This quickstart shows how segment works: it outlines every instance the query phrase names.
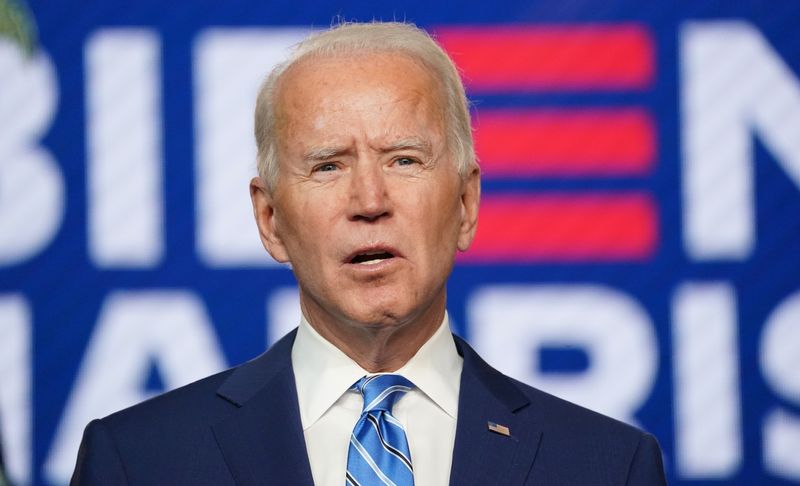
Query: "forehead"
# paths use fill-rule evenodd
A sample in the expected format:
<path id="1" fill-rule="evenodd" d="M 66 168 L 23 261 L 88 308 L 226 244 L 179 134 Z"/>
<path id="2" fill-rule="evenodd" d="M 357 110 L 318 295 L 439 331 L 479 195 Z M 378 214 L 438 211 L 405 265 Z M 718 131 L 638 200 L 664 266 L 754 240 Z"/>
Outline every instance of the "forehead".
<path id="1" fill-rule="evenodd" d="M 285 98 L 294 98 L 298 94 L 316 94 L 321 97 L 330 96 L 340 89 L 357 88 L 364 88 L 377 85 L 409 91 L 417 91 L 431 98 L 438 98 L 438 89 L 431 92 L 430 88 L 436 86 L 432 73 L 423 63 L 410 55 L 399 51 L 380 52 L 358 52 L 346 54 L 314 55 L 301 59 L 288 68 L 283 75 L 278 87 L 278 100 Z M 310 93 L 302 93 L 310 87 L 318 88 Z"/>
<path id="2" fill-rule="evenodd" d="M 293 137 L 300 130 L 306 137 L 309 131 L 327 130 L 326 135 L 335 130 L 346 131 L 361 127 L 375 132 L 406 130 L 416 128 L 440 132 L 443 116 L 440 89 L 428 69 L 421 63 L 404 54 L 394 52 L 390 53 L 366 53 L 308 58 L 298 61 L 285 72 L 278 86 L 276 97 L 276 123 L 284 141 L 297 142 Z"/>

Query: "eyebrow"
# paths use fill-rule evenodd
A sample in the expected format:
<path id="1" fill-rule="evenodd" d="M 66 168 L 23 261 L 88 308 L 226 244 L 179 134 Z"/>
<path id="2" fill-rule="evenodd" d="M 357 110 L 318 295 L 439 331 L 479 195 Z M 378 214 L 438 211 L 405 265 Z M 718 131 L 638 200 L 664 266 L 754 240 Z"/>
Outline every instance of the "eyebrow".
<path id="1" fill-rule="evenodd" d="M 318 148 L 313 148 L 306 152 L 302 157 L 306 160 L 318 161 L 325 160 L 348 153 L 348 149 L 344 147 L 322 147 Z"/>
<path id="2" fill-rule="evenodd" d="M 405 150 L 416 150 L 428 154 L 432 154 L 432 147 L 430 142 L 414 137 L 410 137 L 395 141 L 378 149 L 383 153 L 388 153 Z M 332 147 L 324 147 L 312 148 L 303 154 L 303 160 L 316 161 L 322 161 L 350 153 L 351 149 L 343 146 L 339 147 L 334 146 Z"/>
<path id="3" fill-rule="evenodd" d="M 395 141 L 380 149 L 381 152 L 386 153 L 405 150 L 415 150 L 429 154 L 433 153 L 431 143 L 415 137 L 410 137 Z"/>

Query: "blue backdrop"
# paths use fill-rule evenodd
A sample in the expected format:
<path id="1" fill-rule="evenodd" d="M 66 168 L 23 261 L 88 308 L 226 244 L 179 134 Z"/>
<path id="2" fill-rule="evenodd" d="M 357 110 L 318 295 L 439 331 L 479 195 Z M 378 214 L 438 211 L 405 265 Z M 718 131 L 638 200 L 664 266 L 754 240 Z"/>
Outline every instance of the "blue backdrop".
<path id="1" fill-rule="evenodd" d="M 335 20 L 409 20 L 434 32 L 462 69 L 473 106 L 478 152 L 483 169 L 483 200 L 476 247 L 460 258 L 449 285 L 448 307 L 455 331 L 469 339 L 490 363 L 527 382 L 645 428 L 660 439 L 671 484 L 778 484 L 800 482 L 800 41 L 800 5 L 791 0 L 720 2 L 555 1 L 381 2 L 38 1 L 28 4 L 0 0 L 0 117 L 0 426 L 7 473 L 19 484 L 66 484 L 71 473 L 83 425 L 91 419 L 252 357 L 298 322 L 292 272 L 271 262 L 260 247 L 248 205 L 247 180 L 254 172 L 252 111 L 257 84 L 290 44 Z"/>

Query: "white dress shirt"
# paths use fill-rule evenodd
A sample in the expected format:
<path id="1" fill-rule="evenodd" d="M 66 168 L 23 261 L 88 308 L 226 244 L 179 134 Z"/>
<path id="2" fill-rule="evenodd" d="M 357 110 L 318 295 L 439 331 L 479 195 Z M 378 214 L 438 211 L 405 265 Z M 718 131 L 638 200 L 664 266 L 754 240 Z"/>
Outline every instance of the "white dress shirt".
<path id="1" fill-rule="evenodd" d="M 298 329 L 291 356 L 297 389 L 301 420 L 313 478 L 316 486 L 340 486 L 344 484 L 350 437 L 354 427 L 361 414 L 363 404 L 362 395 L 349 389 L 357 380 L 369 373 L 315 331 L 303 317 Z M 458 354 L 449 329 L 449 321 L 446 314 L 443 322 L 435 333 L 404 366 L 395 372 L 402 375 L 415 384 L 416 388 L 404 395 L 394 406 L 393 414 L 406 428 L 414 471 L 415 486 L 439 486 L 448 485 L 455 437 L 459 390 L 463 360 Z"/>

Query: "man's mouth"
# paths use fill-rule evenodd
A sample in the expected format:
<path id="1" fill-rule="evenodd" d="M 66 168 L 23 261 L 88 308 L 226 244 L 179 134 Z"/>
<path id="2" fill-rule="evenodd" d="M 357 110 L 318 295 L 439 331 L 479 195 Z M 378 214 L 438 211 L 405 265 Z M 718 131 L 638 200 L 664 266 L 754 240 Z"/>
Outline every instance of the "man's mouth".
<path id="1" fill-rule="evenodd" d="M 395 255 L 390 252 L 383 250 L 376 250 L 374 251 L 368 251 L 355 254 L 349 261 L 350 264 L 373 265 L 385 260 L 393 258 Z"/>

